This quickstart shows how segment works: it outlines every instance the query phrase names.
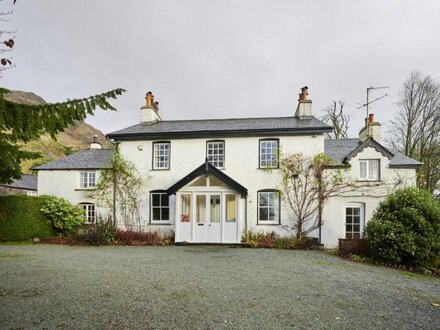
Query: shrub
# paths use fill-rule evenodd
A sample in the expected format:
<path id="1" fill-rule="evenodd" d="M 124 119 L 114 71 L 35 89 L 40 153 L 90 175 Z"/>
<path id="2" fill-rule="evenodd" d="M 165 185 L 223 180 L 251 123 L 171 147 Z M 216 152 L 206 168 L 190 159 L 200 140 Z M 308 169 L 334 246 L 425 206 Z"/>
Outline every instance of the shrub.
<path id="1" fill-rule="evenodd" d="M 9 195 L 7 196 L 0 196 L 0 241 L 15 241 L 28 240 L 35 237 L 42 238 L 49 237 L 55 235 L 55 232 L 50 221 L 40 211 L 44 201 L 42 198 L 23 195 Z"/>
<path id="2" fill-rule="evenodd" d="M 95 229 L 94 229 L 97 237 L 99 238 L 99 241 L 104 242 L 112 242 L 116 240 L 116 227 L 113 222 L 112 218 L 109 216 L 105 217 L 98 217 L 96 222 Z"/>
<path id="3" fill-rule="evenodd" d="M 143 232 L 139 231 L 125 230 L 126 231 L 120 230 L 116 230 L 116 240 L 119 244 L 126 245 L 168 245 L 174 242 L 174 232 L 164 233 L 157 231 Z"/>
<path id="4" fill-rule="evenodd" d="M 386 198 L 379 206 L 366 228 L 366 237 L 369 243 L 371 257 L 377 260 L 392 263 L 396 263 L 413 266 L 430 265 L 440 253 L 440 205 L 427 191 L 419 190 L 415 188 L 405 188 L 397 191 Z"/>
<path id="5" fill-rule="evenodd" d="M 300 238 L 292 237 L 282 237 L 273 232 L 268 233 L 262 232 L 254 233 L 256 232 L 248 231 L 246 242 L 252 247 L 255 248 L 265 248 L 288 249 L 312 249 L 317 247 L 316 241 L 314 238 L 304 237 Z"/>
<path id="6" fill-rule="evenodd" d="M 65 199 L 53 196 L 41 196 L 44 200 L 41 210 L 46 216 L 47 218 L 51 220 L 53 225 L 57 231 L 66 234 L 70 234 L 78 227 L 85 222 L 84 211 L 81 207 L 73 204 L 66 200 Z"/>

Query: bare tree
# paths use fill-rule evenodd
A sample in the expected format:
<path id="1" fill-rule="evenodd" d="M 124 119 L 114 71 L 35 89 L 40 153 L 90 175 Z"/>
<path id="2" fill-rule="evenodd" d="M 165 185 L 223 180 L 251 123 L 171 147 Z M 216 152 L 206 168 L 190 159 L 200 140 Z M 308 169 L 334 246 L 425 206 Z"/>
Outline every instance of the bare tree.
<path id="1" fill-rule="evenodd" d="M 9 52 L 11 52 L 14 46 L 15 42 L 15 34 L 17 31 L 8 30 L 3 28 L 0 31 L 0 79 L 2 76 L 4 71 L 8 70 L 14 67 L 15 65 L 13 62 L 12 56 L 8 56 Z M 1 24 L 9 22 L 13 13 L 13 9 L 7 10 L 0 10 L 0 22 Z M 0 3 L 5 3 L 1 0 Z M 12 2 L 15 4 L 16 0 Z"/>
<path id="2" fill-rule="evenodd" d="M 281 183 L 281 196 L 286 203 L 293 214 L 292 221 L 292 225 L 284 228 L 294 231 L 297 238 L 301 238 L 316 229 L 321 227 L 324 222 L 322 217 L 324 205 L 329 198 L 340 194 L 350 189 L 352 185 L 350 181 L 343 175 L 342 170 L 327 171 L 326 169 L 330 162 L 330 158 L 324 154 L 319 154 L 313 157 L 307 157 L 300 153 L 295 153 L 290 155 L 282 156 L 280 160 L 280 171 L 282 176 Z"/>
<path id="3" fill-rule="evenodd" d="M 419 72 L 412 72 L 403 85 L 397 104 L 399 108 L 395 118 L 391 123 L 393 128 L 391 132 L 390 144 L 397 150 L 407 156 L 418 160 L 424 163 L 419 173 L 418 187 L 428 189 L 431 193 L 440 188 L 440 83 L 428 75 L 426 76 Z"/>
<path id="4" fill-rule="evenodd" d="M 333 133 L 327 135 L 329 138 L 336 139 L 344 139 L 348 137 L 348 133 L 350 117 L 346 114 L 345 114 L 343 110 L 344 106 L 344 103 L 341 99 L 339 102 L 333 101 L 333 104 L 324 109 L 324 116 L 321 118 L 324 122 L 334 127 Z"/>
<path id="5" fill-rule="evenodd" d="M 117 226 L 116 215 L 119 217 L 118 222 L 123 222 L 126 229 L 128 228 L 132 229 L 135 227 L 140 231 L 141 219 L 140 205 L 145 193 L 143 189 L 144 184 L 150 179 L 147 177 L 142 177 L 134 164 L 127 160 L 120 154 L 117 144 L 113 150 L 113 154 L 111 162 L 111 168 L 103 169 L 100 174 L 96 189 L 89 193 L 87 197 L 94 198 L 99 206 L 110 209 L 113 214 L 114 225 Z"/>

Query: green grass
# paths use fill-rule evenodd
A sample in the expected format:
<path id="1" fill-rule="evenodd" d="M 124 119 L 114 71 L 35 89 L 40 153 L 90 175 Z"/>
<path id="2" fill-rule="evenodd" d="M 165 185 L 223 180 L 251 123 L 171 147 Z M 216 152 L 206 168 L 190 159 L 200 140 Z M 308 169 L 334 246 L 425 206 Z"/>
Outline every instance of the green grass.
<path id="1" fill-rule="evenodd" d="M 328 261 L 317 259 L 318 260 L 313 261 L 317 264 L 321 266 L 330 266 L 334 264 Z"/>
<path id="2" fill-rule="evenodd" d="M 11 253 L 9 254 L 0 254 L 0 258 L 20 258 L 24 256 L 24 254 L 15 253 Z"/>
<path id="3" fill-rule="evenodd" d="M 26 245 L 30 245 L 34 244 L 30 241 L 14 241 L 10 242 L 0 242 L 0 246 L 15 246 L 19 245 L 17 246 Z"/>

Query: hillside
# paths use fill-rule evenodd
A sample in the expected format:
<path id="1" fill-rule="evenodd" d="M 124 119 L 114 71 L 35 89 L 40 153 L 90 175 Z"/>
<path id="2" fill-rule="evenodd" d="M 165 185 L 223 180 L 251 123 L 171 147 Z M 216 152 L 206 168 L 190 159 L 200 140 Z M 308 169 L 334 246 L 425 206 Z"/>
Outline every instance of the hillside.
<path id="1" fill-rule="evenodd" d="M 32 166 L 37 164 L 40 165 L 47 162 L 58 159 L 64 156 L 79 150 L 89 148 L 89 147 L 94 135 L 98 135 L 98 140 L 103 146 L 103 148 L 110 148 L 110 143 L 106 140 L 104 135 L 101 131 L 82 121 L 77 121 L 63 132 L 58 134 L 55 141 L 49 135 L 42 135 L 39 140 L 32 141 L 23 145 L 23 149 L 30 151 L 41 152 L 41 158 L 33 160 L 26 161 L 22 163 L 22 169 L 24 173 L 29 173 Z M 39 96 L 30 92 L 14 91 L 5 96 L 6 99 L 13 102 L 29 104 L 41 104 L 45 103 L 45 100 Z"/>

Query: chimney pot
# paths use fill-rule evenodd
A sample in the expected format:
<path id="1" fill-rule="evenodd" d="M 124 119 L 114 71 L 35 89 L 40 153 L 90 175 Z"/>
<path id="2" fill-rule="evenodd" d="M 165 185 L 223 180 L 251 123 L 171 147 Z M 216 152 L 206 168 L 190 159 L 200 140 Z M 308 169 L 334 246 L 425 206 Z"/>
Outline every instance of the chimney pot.
<path id="1" fill-rule="evenodd" d="M 146 107 L 151 108 L 153 103 L 154 97 L 151 91 L 149 91 L 146 95 Z"/>
<path id="2" fill-rule="evenodd" d="M 102 147 L 101 143 L 99 142 L 98 141 L 98 137 L 99 136 L 95 135 L 93 136 L 93 140 L 90 145 L 90 149 L 101 149 Z"/>
<path id="3" fill-rule="evenodd" d="M 368 122 L 371 123 L 375 122 L 374 121 L 374 114 L 369 114 L 368 118 Z"/>
<path id="4" fill-rule="evenodd" d="M 305 101 L 307 100 L 308 92 L 308 86 L 304 86 L 306 87 L 301 88 L 301 94 L 300 92 L 299 97 L 298 101 Z"/>
<path id="5" fill-rule="evenodd" d="M 301 119 L 310 119 L 312 116 L 312 101 L 307 98 L 308 94 L 308 87 L 306 86 L 302 88 L 301 87 L 301 92 L 299 95 L 298 103 L 296 111 L 295 116 Z"/>
<path id="6" fill-rule="evenodd" d="M 161 120 L 160 116 L 158 114 L 159 106 L 159 102 L 155 101 L 154 102 L 154 97 L 153 93 L 150 91 L 146 93 L 146 105 L 142 107 L 141 108 L 141 123 L 153 123 Z"/>

